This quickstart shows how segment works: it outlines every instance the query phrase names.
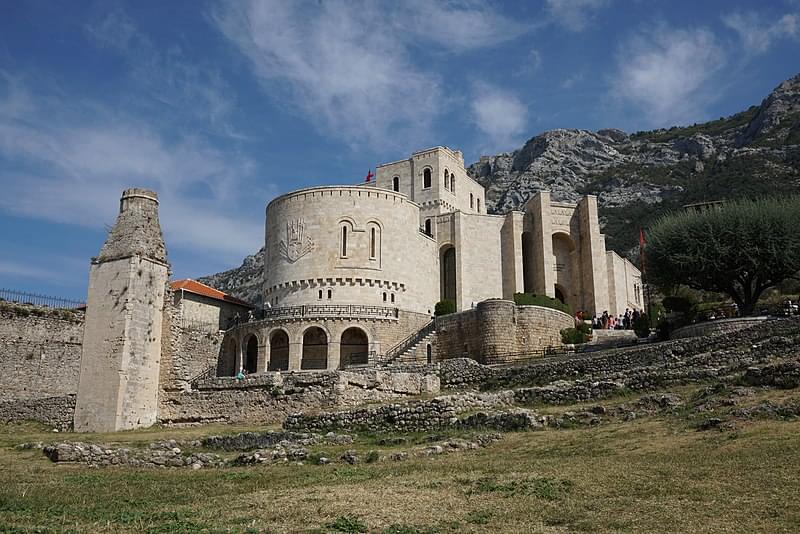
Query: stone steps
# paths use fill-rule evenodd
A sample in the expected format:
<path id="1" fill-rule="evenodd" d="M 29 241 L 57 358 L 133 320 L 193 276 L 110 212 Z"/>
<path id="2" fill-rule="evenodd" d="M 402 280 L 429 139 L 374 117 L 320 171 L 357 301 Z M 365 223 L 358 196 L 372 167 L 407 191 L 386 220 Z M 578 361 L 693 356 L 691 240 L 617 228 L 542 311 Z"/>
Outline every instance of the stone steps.
<path id="1" fill-rule="evenodd" d="M 436 335 L 436 331 L 433 330 L 410 346 L 410 347 L 398 355 L 394 361 L 400 363 L 427 363 L 427 345 L 431 343 L 432 351 L 432 361 L 435 361 L 436 357 L 435 343 Z"/>

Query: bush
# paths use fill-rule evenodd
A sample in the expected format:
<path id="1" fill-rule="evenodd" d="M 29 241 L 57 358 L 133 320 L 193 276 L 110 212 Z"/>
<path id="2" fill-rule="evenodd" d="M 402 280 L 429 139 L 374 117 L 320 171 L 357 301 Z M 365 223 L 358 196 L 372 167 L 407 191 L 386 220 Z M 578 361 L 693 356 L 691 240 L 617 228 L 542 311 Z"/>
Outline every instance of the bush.
<path id="1" fill-rule="evenodd" d="M 443 300 L 436 303 L 435 308 L 435 316 L 440 316 L 455 313 L 456 309 L 455 302 L 451 300 Z"/>
<path id="2" fill-rule="evenodd" d="M 668 296 L 663 299 L 662 303 L 665 309 L 669 312 L 675 312 L 687 314 L 691 311 L 695 304 L 687 298 L 678 296 Z"/>
<path id="3" fill-rule="evenodd" d="M 588 337 L 587 334 L 582 331 L 578 328 L 568 328 L 560 331 L 562 343 L 567 344 L 581 344 L 586 342 Z"/>
<path id="4" fill-rule="evenodd" d="M 639 338 L 645 338 L 649 337 L 650 333 L 650 322 L 648 317 L 643 313 L 634 323 L 633 327 L 634 331 Z"/>
<path id="5" fill-rule="evenodd" d="M 561 311 L 571 316 L 573 315 L 570 306 L 557 299 L 549 297 L 545 295 L 541 295 L 522 293 L 515 293 L 513 298 L 516 305 L 533 305 L 545 307 Z"/>
<path id="6" fill-rule="evenodd" d="M 368 463 L 373 463 L 379 461 L 380 457 L 378 451 L 373 450 L 369 450 L 365 457 L 365 462 Z"/>

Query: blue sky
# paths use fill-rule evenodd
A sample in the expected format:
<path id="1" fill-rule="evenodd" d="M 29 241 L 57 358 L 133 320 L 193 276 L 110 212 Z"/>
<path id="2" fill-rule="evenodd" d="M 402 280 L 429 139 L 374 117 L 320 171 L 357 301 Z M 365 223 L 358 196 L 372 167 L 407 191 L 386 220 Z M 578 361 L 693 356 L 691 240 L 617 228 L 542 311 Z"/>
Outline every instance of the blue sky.
<path id="1" fill-rule="evenodd" d="M 508 2 L 406 0 L 402 2 L 148 1 L 59 2 L 0 0 L 0 286 L 82 299 L 86 290 L 89 257 L 96 255 L 115 216 L 121 191 L 130 186 L 155 188 L 161 199 L 161 218 L 175 277 L 196 277 L 233 267 L 263 244 L 264 206 L 277 194 L 309 185 L 359 182 L 378 163 L 404 158 L 415 149 L 441 144 L 462 149 L 469 164 L 482 155 L 517 148 L 530 137 L 551 128 L 618 128 L 630 131 L 697 122 L 735 113 L 761 101 L 776 84 L 800 71 L 800 2 L 796 0 L 750 1 L 691 1 L 555 0 Z"/>

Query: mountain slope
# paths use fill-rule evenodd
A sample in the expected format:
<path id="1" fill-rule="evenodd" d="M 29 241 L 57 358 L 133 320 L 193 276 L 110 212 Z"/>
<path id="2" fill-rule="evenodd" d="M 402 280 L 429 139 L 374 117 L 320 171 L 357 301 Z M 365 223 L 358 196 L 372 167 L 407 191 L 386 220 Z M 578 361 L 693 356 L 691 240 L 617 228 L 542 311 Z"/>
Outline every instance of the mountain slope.
<path id="1" fill-rule="evenodd" d="M 627 256 L 636 246 L 639 227 L 645 228 L 663 213 L 689 203 L 772 194 L 800 193 L 800 74 L 780 84 L 758 105 L 726 118 L 695 125 L 628 134 L 619 130 L 609 129 L 596 131 L 557 129 L 535 136 L 517 151 L 482 157 L 466 171 L 487 189 L 487 210 L 496 214 L 519 208 L 539 190 L 549 190 L 555 200 L 576 201 L 584 194 L 597 194 L 601 223 L 607 238 L 607 247 Z M 263 249 L 246 259 L 240 267 L 198 279 L 204 283 L 250 302 L 261 304 L 260 286 L 263 269 Z"/>

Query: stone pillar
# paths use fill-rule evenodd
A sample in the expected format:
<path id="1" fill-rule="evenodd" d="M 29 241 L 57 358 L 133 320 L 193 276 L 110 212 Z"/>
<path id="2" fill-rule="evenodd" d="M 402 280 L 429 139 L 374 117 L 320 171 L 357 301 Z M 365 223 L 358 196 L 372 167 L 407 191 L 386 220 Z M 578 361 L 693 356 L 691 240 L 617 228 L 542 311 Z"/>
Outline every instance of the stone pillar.
<path id="1" fill-rule="evenodd" d="M 533 226 L 531 230 L 534 237 L 533 249 L 535 272 L 534 293 L 555 297 L 555 276 L 552 243 L 552 221 L 550 209 L 550 192 L 543 191 L 538 193 L 528 202 L 527 207 L 532 219 Z"/>
<path id="2" fill-rule="evenodd" d="M 75 430 L 79 432 L 106 432 L 152 426 L 157 419 L 164 297 L 169 274 L 166 250 L 158 218 L 158 199 L 154 192 L 141 189 L 128 189 L 122 194 L 119 216 L 98 256 L 91 261 L 86 317 L 74 421 Z"/>
<path id="3" fill-rule="evenodd" d="M 290 341 L 289 348 L 289 371 L 296 371 L 300 370 L 301 366 L 302 348 L 302 342 Z"/>
<path id="4" fill-rule="evenodd" d="M 340 349 L 341 349 L 339 341 L 330 341 L 328 344 L 327 369 L 330 370 L 335 370 L 339 369 L 340 365 L 341 354 Z"/>
<path id="5" fill-rule="evenodd" d="M 258 359 L 257 368 L 258 372 L 267 372 L 269 367 L 270 353 L 270 345 L 267 336 L 263 335 L 258 347 Z"/>
<path id="6" fill-rule="evenodd" d="M 522 238 L 524 214 L 516 210 L 507 215 L 501 231 L 501 247 L 503 290 L 503 298 L 511 300 L 514 294 L 524 292 L 523 262 L 522 249 Z"/>
<path id="7" fill-rule="evenodd" d="M 583 198 L 578 204 L 581 237 L 580 242 L 580 259 L 582 275 L 584 301 L 582 306 L 598 316 L 607 310 L 612 313 L 609 307 L 607 264 L 605 246 L 605 237 L 600 233 L 597 206 L 597 200 L 595 196 L 590 195 Z"/>

